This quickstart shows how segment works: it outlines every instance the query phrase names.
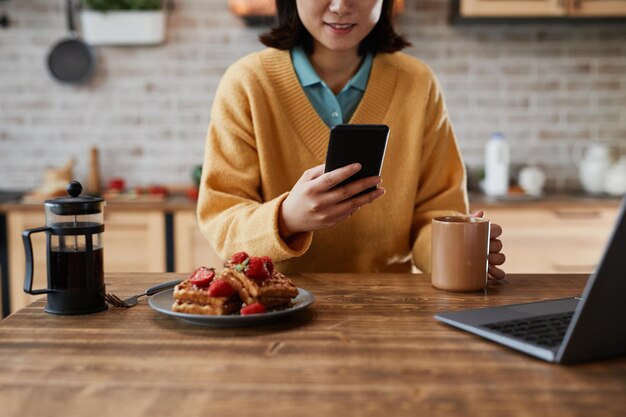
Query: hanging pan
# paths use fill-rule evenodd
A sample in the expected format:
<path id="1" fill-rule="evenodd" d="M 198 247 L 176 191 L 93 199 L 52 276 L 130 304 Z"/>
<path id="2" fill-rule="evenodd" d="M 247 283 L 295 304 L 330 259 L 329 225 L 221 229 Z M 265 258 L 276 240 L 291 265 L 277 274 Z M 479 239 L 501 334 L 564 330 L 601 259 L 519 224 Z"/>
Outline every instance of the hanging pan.
<path id="1" fill-rule="evenodd" d="M 91 47 L 84 42 L 79 36 L 75 29 L 72 2 L 72 0 L 66 0 L 66 10 L 69 33 L 68 37 L 59 41 L 50 52 L 47 60 L 48 68 L 52 76 L 59 81 L 67 83 L 82 83 L 87 81 L 93 74 L 95 67 L 95 56 Z"/>

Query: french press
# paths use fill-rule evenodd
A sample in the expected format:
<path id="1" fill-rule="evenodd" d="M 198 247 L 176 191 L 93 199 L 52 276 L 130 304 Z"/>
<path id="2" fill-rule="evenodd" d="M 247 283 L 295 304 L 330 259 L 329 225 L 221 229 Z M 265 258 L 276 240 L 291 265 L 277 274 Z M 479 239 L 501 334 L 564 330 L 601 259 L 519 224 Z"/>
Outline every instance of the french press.
<path id="1" fill-rule="evenodd" d="M 67 189 L 69 196 L 45 201 L 45 210 L 46 226 L 24 231 L 22 235 L 26 258 L 26 268 L 24 286 L 24 292 L 31 294 L 47 294 L 47 303 L 45 310 L 50 313 L 68 315 L 93 313 L 107 309 L 104 298 L 105 288 L 103 266 L 103 254 L 102 235 L 104 231 L 103 214 L 104 201 L 101 197 L 81 196 L 82 186 L 78 181 L 69 182 Z M 46 231 L 47 265 L 47 289 L 33 289 L 33 254 L 30 234 Z"/>

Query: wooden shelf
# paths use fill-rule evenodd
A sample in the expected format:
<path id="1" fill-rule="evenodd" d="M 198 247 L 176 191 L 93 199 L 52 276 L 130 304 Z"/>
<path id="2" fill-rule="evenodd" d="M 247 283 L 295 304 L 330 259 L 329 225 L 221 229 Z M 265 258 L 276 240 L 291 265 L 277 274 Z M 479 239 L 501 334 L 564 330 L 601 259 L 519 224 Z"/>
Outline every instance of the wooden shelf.
<path id="1" fill-rule="evenodd" d="M 546 23 L 561 22 L 591 23 L 606 22 L 624 22 L 626 18 L 626 1 L 622 0 L 453 0 L 451 19 L 452 23 L 480 23 L 484 22 L 521 23 L 542 22 Z"/>

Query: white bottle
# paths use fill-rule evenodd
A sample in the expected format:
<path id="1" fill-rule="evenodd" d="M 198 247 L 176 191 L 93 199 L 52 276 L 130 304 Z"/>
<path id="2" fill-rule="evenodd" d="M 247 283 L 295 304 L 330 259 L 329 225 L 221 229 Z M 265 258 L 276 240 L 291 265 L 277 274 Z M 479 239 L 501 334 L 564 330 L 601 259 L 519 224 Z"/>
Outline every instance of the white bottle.
<path id="1" fill-rule="evenodd" d="M 509 185 L 509 175 L 510 153 L 509 144 L 501 133 L 494 133 L 491 137 L 486 146 L 485 155 L 485 173 L 484 190 L 487 195 L 492 196 L 503 196 L 507 194 Z"/>

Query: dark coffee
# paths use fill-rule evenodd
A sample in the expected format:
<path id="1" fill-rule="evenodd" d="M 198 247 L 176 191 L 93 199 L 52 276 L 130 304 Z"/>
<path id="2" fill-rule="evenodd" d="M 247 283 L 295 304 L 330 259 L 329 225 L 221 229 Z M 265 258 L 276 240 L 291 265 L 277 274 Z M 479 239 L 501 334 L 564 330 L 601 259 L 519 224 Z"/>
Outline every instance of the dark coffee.
<path id="1" fill-rule="evenodd" d="M 90 276 L 87 276 L 87 270 L 88 252 L 84 251 L 76 251 L 70 248 L 66 248 L 60 251 L 56 248 L 50 251 L 50 284 L 52 289 L 66 290 L 69 289 L 100 289 L 104 287 L 103 261 L 103 248 L 94 249 L 91 258 L 92 272 Z"/>

